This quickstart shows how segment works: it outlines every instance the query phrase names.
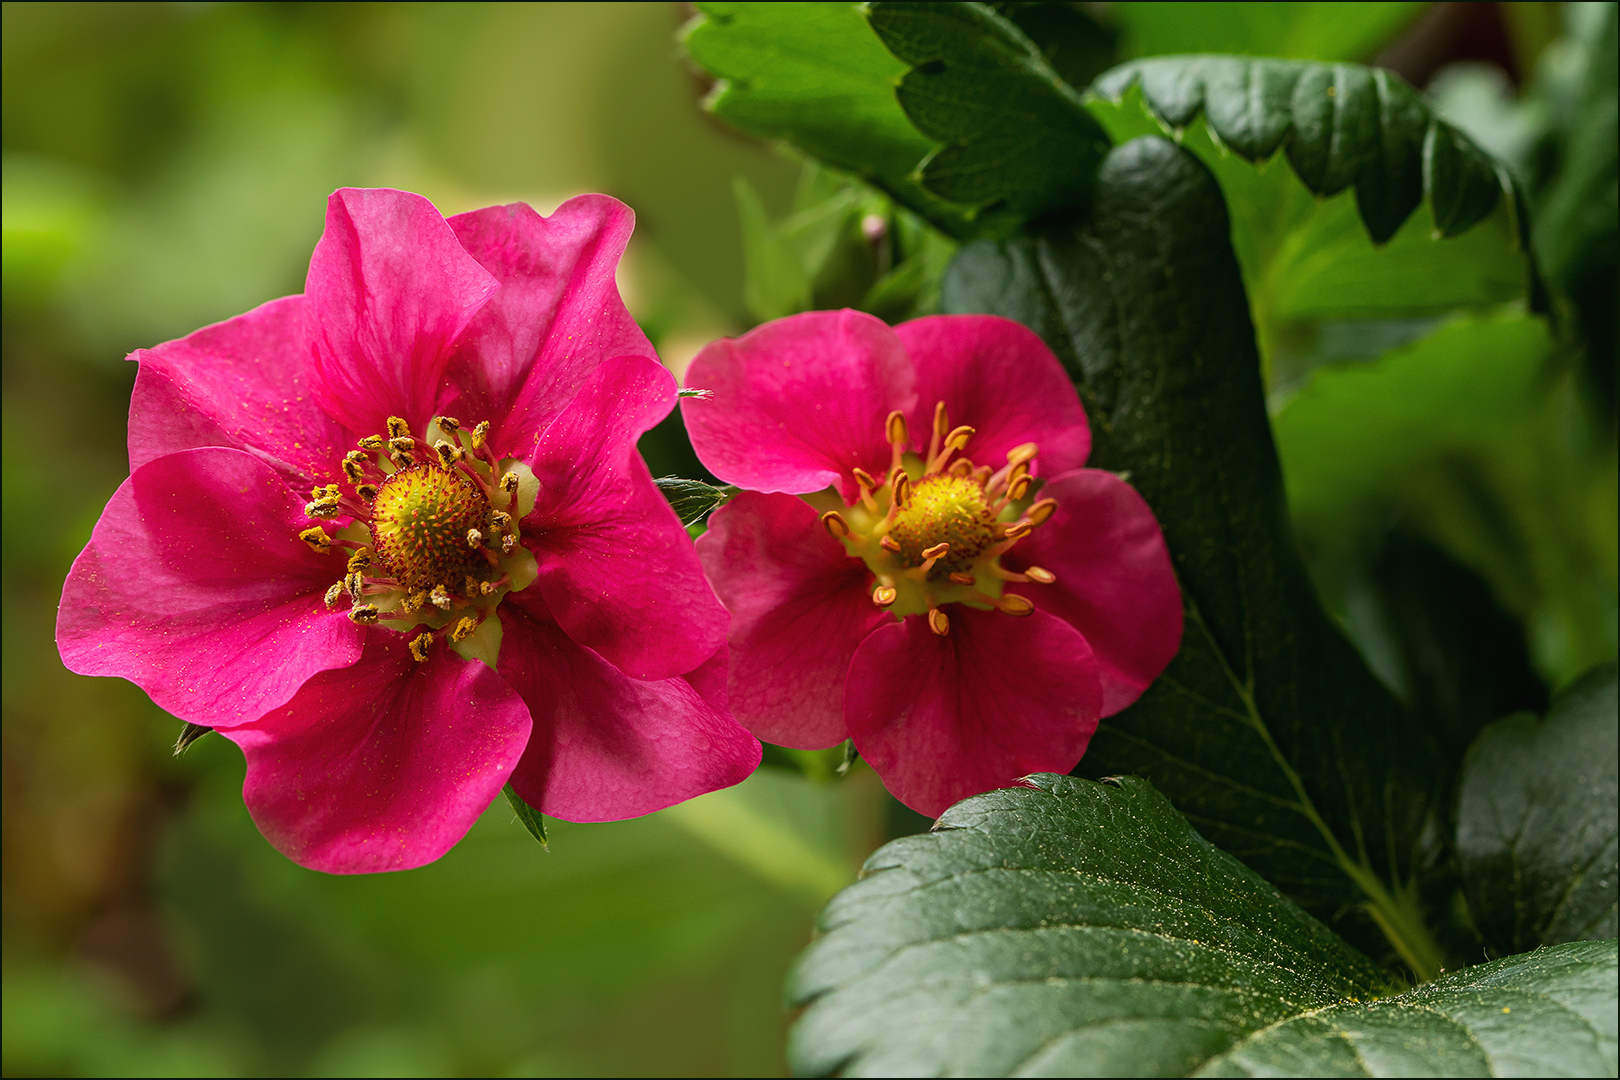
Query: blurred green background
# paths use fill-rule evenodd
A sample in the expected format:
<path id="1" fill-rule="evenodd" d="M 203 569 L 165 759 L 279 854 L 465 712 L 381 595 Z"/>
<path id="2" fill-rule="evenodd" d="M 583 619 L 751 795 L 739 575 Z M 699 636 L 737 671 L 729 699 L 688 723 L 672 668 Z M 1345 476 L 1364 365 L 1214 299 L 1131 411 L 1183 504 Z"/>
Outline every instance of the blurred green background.
<path id="1" fill-rule="evenodd" d="M 6 4 L 3 9 L 4 279 L 3 1067 L 6 1074 L 478 1075 L 769 1074 L 783 1071 L 781 979 L 818 909 L 880 842 L 927 824 L 900 810 L 861 766 L 843 781 L 768 768 L 743 785 L 631 823 L 553 827 L 543 852 L 499 801 L 446 859 L 417 871 L 357 879 L 318 876 L 286 862 L 258 836 L 240 803 L 241 755 L 219 738 L 172 757 L 178 724 L 127 683 L 70 676 L 51 639 L 62 578 L 127 467 L 124 417 L 134 373 L 124 354 L 299 290 L 331 188 L 380 184 L 422 192 L 447 214 L 520 198 L 547 212 L 573 193 L 602 190 L 631 204 L 639 226 L 619 279 L 632 312 L 677 371 L 703 342 L 795 308 L 860 302 L 885 314 L 923 311 L 950 245 L 897 218 L 896 249 L 878 258 L 860 244 L 862 217 L 888 204 L 711 123 L 697 106 L 707 86 L 682 63 L 675 33 L 692 10 L 680 4 Z M 1390 682 L 1418 707 L 1490 710 L 1530 704 L 1615 650 L 1613 224 L 1593 270 L 1563 281 L 1596 297 L 1576 314 L 1607 313 L 1607 352 L 1556 351 L 1520 305 L 1481 307 L 1464 318 L 1333 324 L 1355 342 L 1267 340 L 1279 434 L 1301 535 L 1326 600 Z M 1565 147 L 1581 144 L 1553 73 L 1566 21 L 1558 4 L 1085 5 L 1116 57 L 1196 49 L 1384 62 L 1425 87 L 1448 115 L 1525 173 L 1537 200 L 1557 200 Z M 1453 428 L 1388 406 L 1447 393 L 1421 349 L 1468 358 L 1504 348 L 1526 358 L 1485 413 L 1461 400 Z M 1487 627 L 1508 660 L 1464 654 L 1522 681 L 1471 705 L 1434 698 L 1483 674 L 1437 671 Z M 676 425 L 642 443 L 655 476 L 697 469 Z M 909 251 L 916 274 L 884 293 L 882 272 Z M 1357 390 L 1355 370 L 1388 353 L 1373 390 Z M 1478 366 L 1452 372 L 1456 389 L 1481 385 Z"/>

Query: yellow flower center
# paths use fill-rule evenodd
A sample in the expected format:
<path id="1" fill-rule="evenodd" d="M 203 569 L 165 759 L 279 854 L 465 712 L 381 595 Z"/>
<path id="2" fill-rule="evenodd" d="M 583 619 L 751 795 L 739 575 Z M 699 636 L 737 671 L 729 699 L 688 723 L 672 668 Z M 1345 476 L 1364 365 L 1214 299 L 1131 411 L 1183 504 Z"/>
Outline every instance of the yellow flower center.
<path id="1" fill-rule="evenodd" d="M 393 472 L 380 486 L 373 505 L 369 529 L 379 561 L 403 587 L 415 590 L 459 580 L 474 558 L 467 539 L 469 532 L 485 530 L 492 510 L 486 497 L 464 474 L 443 469 L 435 462 Z"/>
<path id="2" fill-rule="evenodd" d="M 826 530 L 872 571 L 872 602 L 899 617 L 926 613 L 931 628 L 941 636 L 949 633 L 949 617 L 942 607 L 952 603 L 1019 616 L 1032 614 L 1035 605 L 1023 595 L 1004 592 L 1007 582 L 1054 583 L 1053 573 L 1035 565 L 1019 573 L 1002 567 L 1001 555 L 1049 519 L 1057 506 L 1054 499 L 1033 499 L 1039 483 L 1029 471 L 1039 449 L 1031 442 L 1012 449 L 1003 467 L 977 466 L 962 453 L 974 434 L 972 427 L 949 428 L 944 402 L 937 404 L 927 456 L 909 452 L 910 438 L 904 415 L 895 411 L 886 422 L 892 453 L 890 470 L 881 482 L 859 468 L 853 474 L 860 492 L 856 503 L 846 505 L 833 488 L 806 499 L 819 510 Z"/>

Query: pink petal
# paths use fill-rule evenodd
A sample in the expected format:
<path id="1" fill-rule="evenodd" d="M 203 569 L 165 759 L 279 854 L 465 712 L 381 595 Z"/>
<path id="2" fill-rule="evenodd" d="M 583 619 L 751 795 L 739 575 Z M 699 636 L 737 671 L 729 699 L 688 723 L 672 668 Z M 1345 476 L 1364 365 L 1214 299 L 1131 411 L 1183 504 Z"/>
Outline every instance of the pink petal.
<path id="1" fill-rule="evenodd" d="M 659 679 L 689 671 L 714 654 L 725 640 L 727 617 L 704 576 L 689 537 L 657 488 L 636 448 L 636 438 L 668 414 L 675 399 L 675 383 L 667 371 L 651 360 L 626 355 L 606 362 L 589 375 L 583 388 L 548 428 L 534 449 L 531 465 L 542 486 L 536 508 L 523 522 L 524 541 L 540 560 L 539 577 L 534 586 L 555 618 L 576 642 L 593 649 L 633 678 Z"/>
<path id="2" fill-rule="evenodd" d="M 367 632 L 364 658 L 352 668 L 314 676 L 289 704 L 256 722 L 223 732 L 241 747 L 248 761 L 243 798 L 260 830 L 278 850 L 305 867 L 332 873 L 360 873 L 408 869 L 436 860 L 459 840 L 500 791 L 523 752 L 531 727 L 528 711 L 516 693 L 484 663 L 464 660 L 442 644 L 435 644 L 424 664 L 409 656 L 407 635 L 375 628 Z"/>
<path id="3" fill-rule="evenodd" d="M 130 354 L 139 363 L 130 410 L 129 443 L 132 472 L 163 455 L 204 446 L 229 447 L 246 451 L 268 462 L 291 484 L 300 490 L 338 478 L 338 463 L 354 438 L 314 401 L 312 368 L 302 295 L 273 300 L 241 316 L 199 330 L 186 337 Z"/>
<path id="4" fill-rule="evenodd" d="M 285 703 L 316 673 L 354 664 L 361 654 L 362 631 L 342 615 L 325 609 L 322 595 L 344 572 L 344 558 L 336 552 L 318 556 L 296 537 L 308 524 L 301 502 L 269 465 L 239 450 L 202 448 L 165 456 L 142 467 L 116 491 L 67 579 L 58 618 L 57 640 L 65 665 L 79 674 L 125 677 L 143 688 L 161 708 L 183 719 L 214 728 L 250 722 Z"/>
<path id="5" fill-rule="evenodd" d="M 898 800 L 931 817 L 968 796 L 1007 786 L 1035 771 L 1068 772 L 1078 763 L 1097 725 L 1101 698 L 1095 663 L 1083 636 L 1058 618 L 1038 612 L 1021 618 L 949 604 L 950 633 L 937 637 L 919 615 L 879 629 L 864 641 L 853 659 L 846 688 L 846 713 L 856 746 Z"/>
<path id="6" fill-rule="evenodd" d="M 744 780 L 760 763 L 761 745 L 726 713 L 721 689 L 726 664 L 723 651 L 688 676 L 641 682 L 626 675 L 543 617 L 509 602 L 500 608 L 504 633 L 500 659 L 500 674 L 524 699 L 534 720 L 534 733 L 511 781 L 526 802 L 547 814 L 574 821 L 610 821 L 643 815 Z"/>
<path id="7" fill-rule="evenodd" d="M 683 400 L 683 416 L 699 459 L 718 477 L 742 487 L 765 492 L 811 493 L 838 483 L 847 503 L 858 497 L 851 470 L 856 465 L 879 477 L 889 469 L 891 454 L 885 439 L 885 419 L 892 410 L 910 411 L 916 402 L 912 366 L 894 332 L 876 317 L 847 310 L 806 312 L 764 324 L 737 339 L 722 339 L 707 346 L 692 363 L 686 378 L 689 387 L 712 391 L 712 398 Z"/>
<path id="8" fill-rule="evenodd" d="M 848 738 L 843 698 L 845 678 L 860 642 L 881 625 L 898 623 L 870 601 L 871 573 L 825 532 L 814 509 L 797 497 L 744 491 L 715 512 L 697 547 L 705 569 L 732 617 L 730 699 L 736 718 L 762 739 L 784 746 L 818 750 Z"/>
<path id="9" fill-rule="evenodd" d="M 1038 475 L 1053 476 L 1082 466 L 1091 445 L 1087 420 L 1077 392 L 1058 359 L 1033 331 L 1006 318 L 982 315 L 939 315 L 913 320 L 894 328 L 917 369 L 917 401 L 910 417 L 914 441 L 925 452 L 937 402 L 946 401 L 949 424 L 973 426 L 975 434 L 964 452 L 976 463 L 997 468 L 1006 463 L 1006 452 L 1025 442 L 1037 442 L 1041 452 L 1032 470 Z"/>
<path id="10" fill-rule="evenodd" d="M 441 399 L 441 411 L 470 423 L 493 420 L 492 444 L 501 457 L 525 451 L 579 390 L 588 376 L 604 359 L 631 354 L 657 362 L 656 352 L 625 309 L 613 276 L 635 224 L 630 208 L 606 195 L 584 195 L 567 201 L 548 219 L 523 204 L 498 206 L 450 218 L 449 224 L 466 250 L 500 282 L 500 290 L 476 315 L 461 338 L 450 366 L 451 393 Z"/>
<path id="11" fill-rule="evenodd" d="M 307 314 L 318 380 L 317 397 L 336 420 L 361 434 L 381 432 L 388 415 L 402 415 L 420 435 L 432 416 L 453 342 L 499 285 L 467 252 L 432 204 L 420 196 L 388 189 L 340 189 L 329 198 L 325 230 L 312 255 L 306 286 Z"/>
<path id="12" fill-rule="evenodd" d="M 1103 716 L 1112 715 L 1134 701 L 1169 663 L 1179 648 L 1183 625 L 1182 599 L 1162 534 L 1151 510 L 1133 488 L 1110 472 L 1084 468 L 1052 480 L 1039 493 L 1057 499 L 1057 511 L 1047 523 L 1008 552 L 1003 564 L 1018 571 L 1035 564 L 1053 572 L 1058 580 L 1053 585 L 1021 584 L 1009 587 L 1082 632 L 1096 656 L 1103 685 Z"/>

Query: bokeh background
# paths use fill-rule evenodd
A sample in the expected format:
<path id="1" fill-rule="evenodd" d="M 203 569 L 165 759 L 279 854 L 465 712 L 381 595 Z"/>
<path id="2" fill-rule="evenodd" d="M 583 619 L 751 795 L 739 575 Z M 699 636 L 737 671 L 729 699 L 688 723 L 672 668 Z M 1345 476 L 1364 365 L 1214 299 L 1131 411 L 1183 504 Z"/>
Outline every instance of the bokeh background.
<path id="1" fill-rule="evenodd" d="M 3 1064 L 6 1075 L 760 1075 L 783 1071 L 781 981 L 818 908 L 883 840 L 927 825 L 897 806 L 863 767 L 838 780 L 825 758 L 766 768 L 743 785 L 637 821 L 584 827 L 552 822 L 550 850 L 541 850 L 499 801 L 450 855 L 422 870 L 365 878 L 324 877 L 289 864 L 259 837 L 241 805 L 242 758 L 224 739 L 205 738 L 179 759 L 170 752 L 180 725 L 129 684 L 66 673 L 51 640 L 62 578 L 127 467 L 124 420 L 134 372 L 123 356 L 300 288 L 329 190 L 342 185 L 393 186 L 424 193 L 446 214 L 519 199 L 547 212 L 573 193 L 602 190 L 630 203 L 639 219 L 620 289 L 666 361 L 678 371 L 702 343 L 776 313 L 760 279 L 764 232 L 836 187 L 784 153 L 724 131 L 697 107 L 706 85 L 681 59 L 676 32 L 692 11 L 679 4 L 4 4 L 3 12 L 4 290 Z M 1608 360 L 1571 360 L 1523 429 L 1556 442 L 1511 482 L 1534 487 L 1552 470 L 1575 478 L 1503 521 L 1440 515 L 1444 526 L 1352 558 L 1319 543 L 1316 567 L 1330 605 L 1374 652 L 1378 628 L 1357 630 L 1356 569 L 1396 551 L 1396 574 L 1455 575 L 1508 633 L 1533 700 L 1614 652 L 1613 239 L 1607 253 Z M 1526 168 L 1538 168 L 1549 106 L 1534 77 L 1568 28 L 1562 4 L 1388 4 L 1348 21 L 1325 5 L 1205 4 L 1171 18 L 1134 18 L 1130 4 L 1092 6 L 1116 56 L 1177 51 L 1230 51 L 1383 62 L 1444 98 L 1450 116 Z M 677 424 L 665 424 L 642 444 L 654 474 L 700 475 Z M 1487 538 L 1543 521 L 1529 563 Z M 1411 698 L 1426 684 L 1396 657 L 1379 668 Z M 839 282 L 817 278 L 814 302 L 837 298 Z M 839 203 L 859 221 L 864 195 Z"/>

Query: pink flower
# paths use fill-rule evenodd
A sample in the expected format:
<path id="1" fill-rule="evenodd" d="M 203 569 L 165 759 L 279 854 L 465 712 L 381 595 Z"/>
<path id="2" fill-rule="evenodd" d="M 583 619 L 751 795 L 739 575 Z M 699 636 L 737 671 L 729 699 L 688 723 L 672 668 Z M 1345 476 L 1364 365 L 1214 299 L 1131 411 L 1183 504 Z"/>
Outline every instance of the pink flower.
<path id="1" fill-rule="evenodd" d="M 1099 720 L 1133 702 L 1175 655 L 1182 630 L 1181 598 L 1158 524 L 1137 492 L 1112 473 L 1082 468 L 1091 442 L 1079 397 L 1054 356 L 1032 331 L 1006 319 L 984 316 L 930 316 L 891 329 L 876 318 L 848 310 L 795 315 L 706 347 L 689 368 L 688 383 L 713 395 L 682 402 L 698 457 L 719 477 L 748 489 L 715 513 L 697 551 L 732 617 L 730 695 L 736 716 L 762 739 L 797 748 L 825 748 L 849 737 L 898 799 L 934 816 L 955 802 L 1037 771 L 1067 772 L 1078 763 Z"/>
<path id="2" fill-rule="evenodd" d="M 726 615 L 706 583 L 689 540 L 636 453 L 636 438 L 671 410 L 677 389 L 619 299 L 613 273 L 634 224 L 630 209 L 605 196 L 576 197 L 546 219 L 520 203 L 444 219 L 425 198 L 391 190 L 343 190 L 333 194 L 304 292 L 141 352 L 130 417 L 131 477 L 117 490 L 67 580 L 58 622 L 59 650 L 74 672 L 128 677 L 176 717 L 219 730 L 246 754 L 245 800 L 262 833 L 299 864 L 336 873 L 403 869 L 435 860 L 459 839 L 509 780 L 529 804 L 564 819 L 595 821 L 636 816 L 744 779 L 759 761 L 759 745 L 727 712 L 723 683 Z"/>

